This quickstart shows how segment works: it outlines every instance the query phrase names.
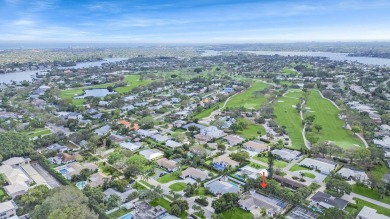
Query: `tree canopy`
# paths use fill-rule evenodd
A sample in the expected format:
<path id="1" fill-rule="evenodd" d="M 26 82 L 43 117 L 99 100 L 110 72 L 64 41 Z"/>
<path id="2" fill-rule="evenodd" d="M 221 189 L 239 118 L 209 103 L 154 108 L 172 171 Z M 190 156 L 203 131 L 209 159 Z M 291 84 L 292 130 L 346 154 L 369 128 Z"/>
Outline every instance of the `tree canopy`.
<path id="1" fill-rule="evenodd" d="M 28 154 L 32 151 L 32 145 L 30 141 L 26 134 L 22 133 L 12 132 L 3 132 L 1 133 L 0 134 L 0 153 L 5 159 L 16 156 L 22 156 Z"/>

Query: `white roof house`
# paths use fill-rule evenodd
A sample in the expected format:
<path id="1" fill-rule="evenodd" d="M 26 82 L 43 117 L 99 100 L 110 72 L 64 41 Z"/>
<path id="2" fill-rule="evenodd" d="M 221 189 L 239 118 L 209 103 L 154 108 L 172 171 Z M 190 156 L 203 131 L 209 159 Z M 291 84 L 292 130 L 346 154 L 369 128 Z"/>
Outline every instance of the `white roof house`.
<path id="1" fill-rule="evenodd" d="M 17 206 L 14 202 L 15 201 L 8 201 L 0 203 L 0 216 L 2 219 L 19 218 L 16 215 L 16 211 L 18 207 Z"/>
<path id="2" fill-rule="evenodd" d="M 145 149 L 147 150 L 140 151 L 139 154 L 143 156 L 148 160 L 153 160 L 160 157 L 164 156 L 164 155 L 160 150 L 154 149 Z"/>
<path id="3" fill-rule="evenodd" d="M 137 149 L 141 148 L 141 146 L 130 142 L 121 142 L 119 145 L 123 148 L 132 151 L 139 150 Z"/>
<path id="4" fill-rule="evenodd" d="M 359 180 L 363 182 L 369 179 L 367 175 L 364 171 L 355 170 L 348 168 L 344 167 L 337 172 L 342 175 L 344 177 L 348 179 L 353 179 L 358 181 Z"/>
<path id="5" fill-rule="evenodd" d="M 327 175 L 331 173 L 330 172 L 336 168 L 336 163 L 323 159 L 318 159 L 306 158 L 298 164 L 301 166 L 303 166 L 318 170 L 322 173 Z"/>
<path id="6" fill-rule="evenodd" d="M 183 144 L 172 140 L 168 140 L 165 144 L 167 146 L 171 148 L 176 148 L 182 146 Z"/>
<path id="7" fill-rule="evenodd" d="M 0 173 L 4 174 L 5 177 L 8 184 L 8 185 L 3 187 L 7 194 L 13 197 L 23 194 L 29 189 L 29 185 L 33 182 L 32 181 L 20 168 L 16 167 L 15 168 L 9 165 L 3 165 L 1 166 L 0 167 Z"/>
<path id="8" fill-rule="evenodd" d="M 357 216 L 356 218 L 359 219 L 390 219 L 390 217 L 380 214 L 377 213 L 377 210 L 371 208 L 366 206 L 364 206 Z"/>
<path id="9" fill-rule="evenodd" d="M 282 159 L 286 161 L 289 161 L 298 159 L 301 153 L 301 152 L 293 150 L 286 149 L 282 148 L 284 149 L 276 149 L 271 151 L 272 154 L 275 155 L 279 156 Z"/>

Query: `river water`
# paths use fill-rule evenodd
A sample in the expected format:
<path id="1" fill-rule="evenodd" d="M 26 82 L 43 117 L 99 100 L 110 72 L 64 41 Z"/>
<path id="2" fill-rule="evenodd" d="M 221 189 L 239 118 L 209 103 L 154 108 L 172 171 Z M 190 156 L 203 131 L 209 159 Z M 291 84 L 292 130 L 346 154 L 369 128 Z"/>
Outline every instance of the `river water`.
<path id="1" fill-rule="evenodd" d="M 36 73 L 42 74 L 45 71 L 39 70 L 36 70 L 32 71 L 22 71 L 3 74 L 0 74 L 0 84 L 5 83 L 11 83 L 12 81 L 19 82 L 26 80 L 27 81 L 31 81 L 34 76 L 36 75 Z M 68 67 L 62 67 L 59 69 L 79 69 L 89 67 L 100 66 L 104 63 L 112 63 L 128 59 L 126 58 L 105 58 L 104 60 L 91 62 L 84 62 L 78 63 L 74 66 Z M 44 70 L 47 71 L 51 69 L 49 69 Z"/>
<path id="2" fill-rule="evenodd" d="M 259 55 L 270 55 L 293 56 L 304 56 L 321 57 L 325 57 L 335 61 L 343 61 L 358 62 L 363 64 L 374 65 L 381 65 L 390 66 L 390 59 L 379 58 L 371 57 L 351 57 L 347 56 L 349 54 L 347 53 L 343 53 L 321 52 L 303 52 L 281 51 L 237 51 L 238 52 L 242 52 L 251 53 Z M 210 56 L 221 55 L 224 51 L 207 50 L 206 49 L 202 55 L 203 56 Z M 227 52 L 236 52 L 234 51 L 226 51 Z"/>

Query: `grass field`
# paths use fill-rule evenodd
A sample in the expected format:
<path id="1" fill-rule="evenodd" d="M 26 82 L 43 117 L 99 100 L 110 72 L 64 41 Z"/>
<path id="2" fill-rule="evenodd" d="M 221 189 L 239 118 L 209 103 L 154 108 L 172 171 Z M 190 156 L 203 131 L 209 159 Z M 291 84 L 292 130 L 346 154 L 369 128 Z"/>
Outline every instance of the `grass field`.
<path id="1" fill-rule="evenodd" d="M 298 73 L 298 72 L 290 68 L 286 67 L 284 67 L 281 72 L 286 74 L 293 75 L 297 75 Z"/>
<path id="2" fill-rule="evenodd" d="M 74 97 L 79 96 L 83 94 L 85 89 L 104 88 L 114 85 L 114 83 L 105 83 L 107 84 L 102 84 L 90 86 L 82 87 L 83 88 L 78 88 L 66 90 L 61 91 L 60 97 L 63 99 L 71 99 L 73 104 L 76 105 L 81 105 L 85 103 L 84 99 L 74 99 Z M 140 76 L 138 75 L 128 75 L 125 77 L 125 81 L 129 84 L 127 85 L 128 86 L 115 88 L 115 90 L 119 93 L 124 93 L 129 92 L 134 88 L 139 86 L 146 85 L 152 82 L 151 80 L 144 80 L 140 81 Z"/>
<path id="3" fill-rule="evenodd" d="M 256 169 L 267 169 L 267 167 L 253 162 L 251 162 L 250 161 L 249 166 Z"/>
<path id="4" fill-rule="evenodd" d="M 163 198 L 159 198 L 152 200 L 149 204 L 154 207 L 159 206 L 164 207 L 162 208 L 166 209 L 169 213 L 171 209 L 170 202 Z M 186 219 L 186 212 L 184 212 L 181 216 L 180 214 L 180 218 Z"/>
<path id="5" fill-rule="evenodd" d="M 381 199 L 377 189 L 371 189 L 363 186 L 355 185 L 357 184 L 353 185 L 352 186 L 352 192 L 359 194 L 372 199 L 385 203 L 390 204 L 390 196 L 383 195 L 385 196 L 383 197 L 385 198 Z"/>
<path id="6" fill-rule="evenodd" d="M 301 166 L 300 166 L 296 164 L 292 166 L 289 170 L 290 171 L 296 171 L 305 170 L 309 170 L 311 169 Z"/>
<path id="7" fill-rule="evenodd" d="M 357 203 L 356 202 L 358 209 L 357 207 L 357 212 L 360 212 L 363 207 L 366 206 L 371 208 L 376 209 L 378 214 L 382 214 L 388 216 L 390 216 L 390 209 L 385 208 L 371 203 L 360 199 L 354 198 L 355 199 Z M 348 212 L 348 207 L 347 210 Z"/>
<path id="8" fill-rule="evenodd" d="M 370 176 L 374 178 L 374 179 L 378 181 L 382 181 L 385 174 L 390 174 L 390 170 L 388 169 L 384 163 L 384 162 L 381 161 L 380 165 L 375 165 L 375 167 L 369 172 Z"/>
<path id="9" fill-rule="evenodd" d="M 224 103 L 220 102 L 222 103 L 218 103 L 205 110 L 204 110 L 201 112 L 195 115 L 194 118 L 200 119 L 205 118 L 211 115 L 212 112 L 218 109 L 218 107 L 222 107 Z"/>
<path id="10" fill-rule="evenodd" d="M 169 186 L 169 188 L 173 191 L 181 191 L 185 189 L 186 187 L 186 183 L 180 182 L 176 183 L 175 183 Z"/>
<path id="11" fill-rule="evenodd" d="M 346 148 L 355 147 L 354 144 L 364 146 L 360 139 L 354 136 L 351 131 L 343 128 L 344 122 L 338 117 L 339 111 L 331 102 L 322 98 L 317 90 L 312 90 L 309 95 L 307 104 L 308 110 L 307 115 L 315 115 L 315 119 L 314 124 L 318 124 L 322 126 L 322 130 L 318 133 L 314 129 L 312 133 L 314 136 L 319 138 L 319 142 L 326 141 L 331 141 L 342 148 Z"/>
<path id="12" fill-rule="evenodd" d="M 180 171 L 176 171 L 176 172 L 169 173 L 157 179 L 158 182 L 163 183 L 167 183 L 171 181 L 180 179 L 179 176 L 181 173 Z"/>
<path id="13" fill-rule="evenodd" d="M 33 131 L 27 133 L 27 135 L 30 139 L 31 138 L 39 136 L 47 135 L 51 133 L 51 130 L 44 128 L 40 129 L 37 129 Z"/>
<path id="14" fill-rule="evenodd" d="M 125 77 L 125 81 L 129 84 L 128 85 L 124 87 L 120 87 L 115 89 L 118 93 L 124 93 L 129 92 L 134 88 L 140 86 L 146 85 L 152 82 L 151 80 L 144 80 L 140 81 L 140 76 L 138 75 L 129 75 Z"/>
<path id="15" fill-rule="evenodd" d="M 117 219 L 121 217 L 122 216 L 123 216 L 132 211 L 132 209 L 128 210 L 124 208 L 120 208 L 120 209 L 108 215 L 109 218 L 112 219 Z"/>
<path id="16" fill-rule="evenodd" d="M 314 179 L 316 176 L 315 174 L 305 172 L 304 175 L 306 177 Z"/>
<path id="17" fill-rule="evenodd" d="M 247 124 L 247 128 L 242 131 L 238 132 L 237 134 L 238 134 L 245 138 L 251 138 L 260 136 L 266 134 L 265 128 L 262 125 L 253 123 L 253 122 L 247 119 L 241 118 L 240 118 L 237 120 L 245 122 Z M 259 131 L 262 134 L 258 134 Z"/>
<path id="18" fill-rule="evenodd" d="M 260 81 L 255 81 L 251 84 L 250 88 L 245 91 L 241 92 L 243 93 L 238 94 L 231 98 L 230 99 L 226 105 L 226 107 L 234 108 L 243 106 L 244 107 L 248 109 L 259 109 L 266 99 L 265 96 L 260 96 L 256 97 L 252 94 L 256 91 L 260 91 L 263 90 L 268 87 L 268 85 Z"/>
<path id="19" fill-rule="evenodd" d="M 285 96 L 280 98 L 274 105 L 274 113 L 276 116 L 276 122 L 281 126 L 285 126 L 288 134 L 292 142 L 292 148 L 297 149 L 304 148 L 304 142 L 302 134 L 302 128 L 303 128 L 301 119 L 300 115 L 297 111 L 293 106 L 294 106 L 300 102 L 299 98 L 302 97 L 303 93 L 301 90 L 289 90 L 292 92 L 287 93 Z"/>
<path id="20" fill-rule="evenodd" d="M 274 160 L 274 167 L 280 168 L 284 168 L 284 167 L 288 166 L 288 163 L 284 162 L 285 161 Z M 254 156 L 253 158 L 259 161 L 266 163 L 268 163 L 268 157 L 262 157 Z"/>
<path id="21" fill-rule="evenodd" d="M 240 208 L 234 208 L 234 209 L 227 211 L 223 212 L 221 215 L 222 218 L 225 219 L 250 219 L 254 218 L 253 214 L 244 210 Z"/>

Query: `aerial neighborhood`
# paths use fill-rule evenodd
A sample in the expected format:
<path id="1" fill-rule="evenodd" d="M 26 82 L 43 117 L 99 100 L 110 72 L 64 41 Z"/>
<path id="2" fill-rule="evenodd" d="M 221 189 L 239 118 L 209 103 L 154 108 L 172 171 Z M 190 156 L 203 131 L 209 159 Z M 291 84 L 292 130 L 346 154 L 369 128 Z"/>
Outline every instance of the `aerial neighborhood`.
<path id="1" fill-rule="evenodd" d="M 390 218 L 390 67 L 327 59 L 323 57 L 266 55 L 229 50 L 209 56 L 204 48 L 158 48 L 152 52 L 147 48 L 90 50 L 72 64 L 60 59 L 28 67 L 37 71 L 30 80 L 16 81 L 1 84 L 0 89 L 0 218 L 60 218 L 139 219 L 210 218 L 214 219 L 285 218 L 291 219 L 350 218 L 369 219 Z M 0 72 L 11 72 L 27 68 L 28 63 L 20 60 L 25 66 L 17 69 L 10 64 L 0 63 Z M 65 54 L 76 58 L 77 50 L 49 51 L 55 57 Z M 117 59 L 86 67 L 78 63 L 103 60 L 109 56 Z M 40 60 L 31 51 L 25 50 L 38 64 Z"/>

